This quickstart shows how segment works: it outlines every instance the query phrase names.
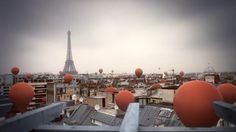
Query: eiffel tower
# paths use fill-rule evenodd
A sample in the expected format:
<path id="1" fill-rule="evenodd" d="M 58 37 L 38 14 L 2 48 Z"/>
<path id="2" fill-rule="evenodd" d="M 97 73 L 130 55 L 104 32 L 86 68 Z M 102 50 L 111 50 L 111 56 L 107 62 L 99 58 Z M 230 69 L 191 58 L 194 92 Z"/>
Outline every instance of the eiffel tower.
<path id="1" fill-rule="evenodd" d="M 74 62 L 72 56 L 71 40 L 71 38 L 70 40 L 71 32 L 72 31 L 68 30 L 67 35 L 68 35 L 67 46 L 67 54 L 65 63 L 64 68 L 62 74 L 69 73 L 74 75 L 78 74 L 78 73 L 75 68 Z"/>

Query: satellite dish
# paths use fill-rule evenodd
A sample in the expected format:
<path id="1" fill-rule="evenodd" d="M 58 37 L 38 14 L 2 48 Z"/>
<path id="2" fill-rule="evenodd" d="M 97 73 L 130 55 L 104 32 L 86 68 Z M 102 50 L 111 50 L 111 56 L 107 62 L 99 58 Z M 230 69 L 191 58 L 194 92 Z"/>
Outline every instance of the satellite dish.
<path id="1" fill-rule="evenodd" d="M 74 93 L 72 96 L 72 100 L 75 100 L 76 102 L 77 98 L 77 97 Z"/>
<path id="2" fill-rule="evenodd" d="M 115 105 L 114 108 L 116 110 L 118 110 L 119 109 L 117 105 Z"/>
<path id="3" fill-rule="evenodd" d="M 94 107 L 97 112 L 100 108 L 100 107 L 97 103 Z"/>
<path id="4" fill-rule="evenodd" d="M 79 100 L 79 102 L 83 102 L 84 98 L 83 100 L 83 97 L 80 97 Z"/>

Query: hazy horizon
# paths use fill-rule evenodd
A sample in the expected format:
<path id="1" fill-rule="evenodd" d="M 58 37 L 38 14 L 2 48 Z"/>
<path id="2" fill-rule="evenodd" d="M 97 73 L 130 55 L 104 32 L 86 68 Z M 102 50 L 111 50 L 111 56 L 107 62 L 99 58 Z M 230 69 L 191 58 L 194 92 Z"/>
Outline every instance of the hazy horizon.
<path id="1" fill-rule="evenodd" d="M 177 0 L 173 1 L 161 0 L 129 0 L 123 1 L 103 0 L 99 1 L 93 0 L 50 0 L 32 1 L 28 0 L 18 1 L 0 1 L 0 74 L 9 73 L 12 66 L 16 66 L 20 68 L 22 72 L 45 72 L 58 73 L 63 70 L 66 58 L 67 44 L 67 30 L 71 29 L 71 34 L 72 54 L 76 69 L 80 73 L 91 73 L 98 72 L 98 68 L 103 68 L 104 73 L 109 73 L 112 69 L 116 73 L 134 73 L 135 68 L 142 68 L 145 73 L 162 73 L 174 68 L 177 73 L 180 71 L 189 72 L 203 72 L 210 62 L 217 72 L 232 71 L 236 71 L 236 61 L 235 57 L 236 41 L 236 1 L 212 0 Z"/>

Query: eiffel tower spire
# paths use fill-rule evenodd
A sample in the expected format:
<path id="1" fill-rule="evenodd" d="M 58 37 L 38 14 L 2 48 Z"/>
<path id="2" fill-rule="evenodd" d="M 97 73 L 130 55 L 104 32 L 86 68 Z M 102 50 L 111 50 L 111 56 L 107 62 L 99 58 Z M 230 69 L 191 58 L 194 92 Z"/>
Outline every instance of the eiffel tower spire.
<path id="1" fill-rule="evenodd" d="M 74 74 L 78 74 L 78 73 L 75 68 L 74 62 L 72 56 L 71 40 L 71 32 L 72 31 L 68 30 L 67 35 L 68 35 L 67 46 L 67 52 L 66 59 L 63 71 L 63 74 L 67 73 Z"/>

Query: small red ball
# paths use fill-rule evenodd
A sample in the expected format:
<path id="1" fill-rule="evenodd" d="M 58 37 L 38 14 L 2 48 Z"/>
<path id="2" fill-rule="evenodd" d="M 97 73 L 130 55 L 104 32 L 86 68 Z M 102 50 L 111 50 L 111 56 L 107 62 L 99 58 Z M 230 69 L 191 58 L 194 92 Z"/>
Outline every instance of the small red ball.
<path id="1" fill-rule="evenodd" d="M 70 74 L 65 74 L 64 77 L 64 83 L 69 83 L 73 80 L 73 76 Z"/>
<path id="2" fill-rule="evenodd" d="M 18 67 L 14 67 L 11 69 L 11 73 L 15 75 L 17 75 L 19 73 L 20 69 Z"/>
<path id="3" fill-rule="evenodd" d="M 101 73 L 102 75 L 103 70 L 101 67 L 99 70 L 100 75 Z"/>
<path id="4" fill-rule="evenodd" d="M 143 73 L 143 70 L 141 68 L 137 68 L 135 71 L 135 75 L 138 77 L 141 77 Z"/>
<path id="5" fill-rule="evenodd" d="M 32 78 L 32 74 L 30 73 L 28 73 L 25 75 L 26 79 L 31 79 Z"/>

